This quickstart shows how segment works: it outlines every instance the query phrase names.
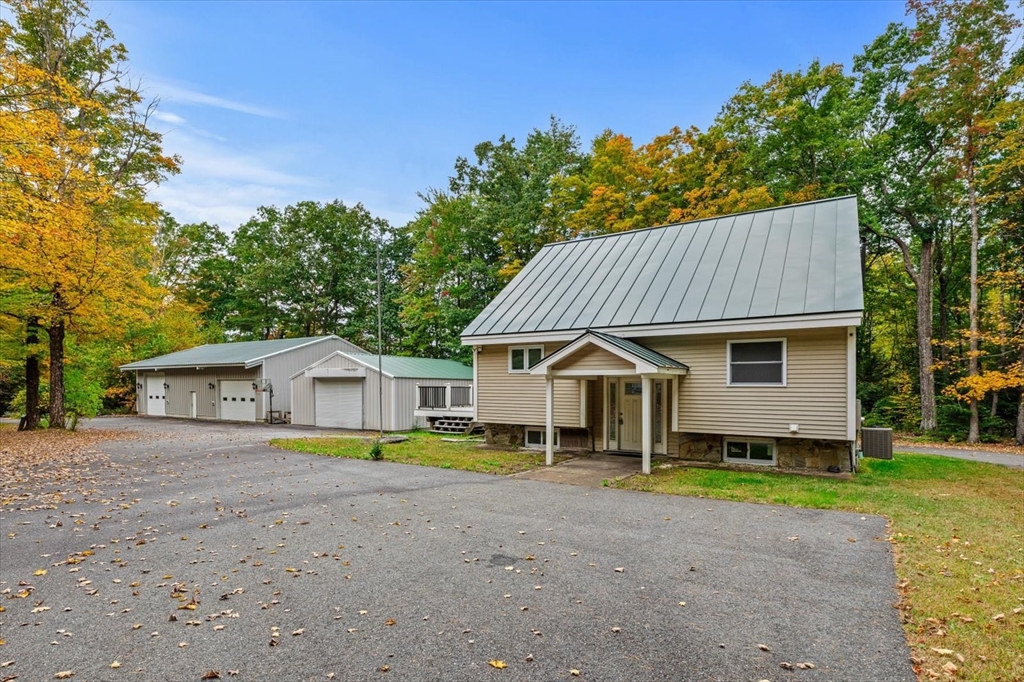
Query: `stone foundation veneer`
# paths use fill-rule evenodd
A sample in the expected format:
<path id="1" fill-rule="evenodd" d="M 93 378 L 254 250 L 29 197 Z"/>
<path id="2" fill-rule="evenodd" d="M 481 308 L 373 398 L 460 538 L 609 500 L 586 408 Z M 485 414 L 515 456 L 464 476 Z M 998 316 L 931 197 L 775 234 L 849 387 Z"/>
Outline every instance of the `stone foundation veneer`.
<path id="1" fill-rule="evenodd" d="M 850 471 L 849 445 L 845 442 L 794 438 L 776 439 L 777 465 L 783 468 L 806 469 L 820 471 L 825 471 L 831 466 L 835 466 L 845 473 Z M 724 436 L 715 434 L 679 433 L 679 457 L 684 460 L 714 463 L 721 463 L 723 459 L 722 449 Z"/>
<path id="2" fill-rule="evenodd" d="M 525 428 L 520 425 L 515 425 L 488 423 L 485 426 L 485 442 L 490 445 L 505 447 L 522 447 L 525 442 Z"/>

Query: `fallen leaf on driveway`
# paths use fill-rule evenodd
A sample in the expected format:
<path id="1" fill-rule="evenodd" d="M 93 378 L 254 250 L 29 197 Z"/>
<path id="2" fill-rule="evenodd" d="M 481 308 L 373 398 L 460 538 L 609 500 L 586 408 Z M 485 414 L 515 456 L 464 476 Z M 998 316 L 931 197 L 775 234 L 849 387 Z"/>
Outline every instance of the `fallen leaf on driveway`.
<path id="1" fill-rule="evenodd" d="M 203 674 L 200 680 L 210 680 L 221 679 L 219 671 L 215 670 L 210 670 Z"/>
<path id="2" fill-rule="evenodd" d="M 72 671 L 68 670 L 69 671 L 61 671 L 55 674 L 54 677 L 56 679 L 68 679 L 74 676 L 76 674 Z"/>
<path id="3" fill-rule="evenodd" d="M 292 636 L 298 636 L 302 635 L 305 631 L 304 628 L 300 628 L 293 631 L 291 632 Z"/>
<path id="4" fill-rule="evenodd" d="M 117 661 L 116 660 L 111 663 L 109 667 L 113 669 L 117 669 L 121 667 L 121 664 Z"/>
<path id="5" fill-rule="evenodd" d="M 577 669 L 570 669 L 569 674 L 570 672 L 570 675 L 578 677 L 582 673 Z"/>
<path id="6" fill-rule="evenodd" d="M 766 651 L 764 652 L 770 651 L 770 649 L 767 645 L 763 644 L 759 644 L 758 647 L 761 651 Z"/>
<path id="7" fill-rule="evenodd" d="M 43 576 L 47 574 L 47 570 L 45 569 L 39 569 L 35 571 L 34 571 L 33 575 L 36 576 Z"/>
<path id="8" fill-rule="evenodd" d="M 500 660 L 488 660 L 489 665 L 497 669 L 503 669 L 507 667 L 506 663 Z"/>
<path id="9" fill-rule="evenodd" d="M 7 660 L 9 661 L 0 662 L 0 668 L 4 668 L 14 664 L 16 660 Z"/>
<path id="10" fill-rule="evenodd" d="M 786 670 L 793 670 L 794 668 L 793 664 L 792 664 L 788 662 L 781 662 L 780 664 L 780 668 L 782 668 Z"/>
<path id="11" fill-rule="evenodd" d="M 797 669 L 815 669 L 815 664 L 808 662 L 801 662 L 796 664 Z"/>
<path id="12" fill-rule="evenodd" d="M 614 571 L 618 573 L 623 573 L 625 569 L 623 568 L 625 567 L 618 567 L 614 568 Z"/>

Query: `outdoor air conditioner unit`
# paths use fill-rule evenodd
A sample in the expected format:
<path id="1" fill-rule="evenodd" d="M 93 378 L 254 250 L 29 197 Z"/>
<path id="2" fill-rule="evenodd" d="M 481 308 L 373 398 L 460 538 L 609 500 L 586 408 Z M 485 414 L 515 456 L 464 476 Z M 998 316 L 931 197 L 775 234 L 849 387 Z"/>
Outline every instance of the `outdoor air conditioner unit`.
<path id="1" fill-rule="evenodd" d="M 884 428 L 865 428 L 861 428 L 862 446 L 863 456 L 881 459 L 893 459 L 893 434 L 892 429 Z"/>

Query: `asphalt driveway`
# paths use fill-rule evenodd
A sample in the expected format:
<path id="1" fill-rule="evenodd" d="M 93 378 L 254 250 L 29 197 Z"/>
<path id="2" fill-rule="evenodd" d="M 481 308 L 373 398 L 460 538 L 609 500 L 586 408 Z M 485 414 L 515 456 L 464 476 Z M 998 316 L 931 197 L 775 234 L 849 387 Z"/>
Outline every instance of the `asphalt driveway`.
<path id="1" fill-rule="evenodd" d="M 0 679 L 45 680 L 70 670 L 78 680 L 197 680 L 209 671 L 237 680 L 505 680 L 788 680 L 914 680 L 897 612 L 891 549 L 880 517 L 588 488 L 379 462 L 333 459 L 276 450 L 263 443 L 280 428 L 129 419 L 97 421 L 93 427 L 136 426 L 146 432 L 139 440 L 105 444 L 112 466 L 101 467 L 95 492 L 50 510 L 0 509 L 0 663 Z"/>

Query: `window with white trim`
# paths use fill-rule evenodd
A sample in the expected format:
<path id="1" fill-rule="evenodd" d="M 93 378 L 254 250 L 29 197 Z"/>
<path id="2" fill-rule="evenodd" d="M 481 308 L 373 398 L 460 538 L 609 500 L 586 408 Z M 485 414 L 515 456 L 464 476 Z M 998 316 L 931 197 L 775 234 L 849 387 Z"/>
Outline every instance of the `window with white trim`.
<path id="1" fill-rule="evenodd" d="M 786 386 L 786 339 L 771 339 L 773 340 L 729 341 L 727 345 L 728 385 L 769 386 Z"/>
<path id="2" fill-rule="evenodd" d="M 546 447 L 546 428 L 533 428 L 527 427 L 525 434 L 525 447 L 532 448 L 542 449 Z M 554 448 L 559 449 L 559 430 L 557 426 L 554 430 Z"/>
<path id="3" fill-rule="evenodd" d="M 509 348 L 509 373 L 528 372 L 530 368 L 540 362 L 544 355 L 544 351 L 543 346 L 518 346 Z"/>
<path id="4" fill-rule="evenodd" d="M 776 445 L 774 441 L 754 439 L 726 438 L 723 443 L 723 460 L 727 462 L 764 465 L 776 465 Z"/>

